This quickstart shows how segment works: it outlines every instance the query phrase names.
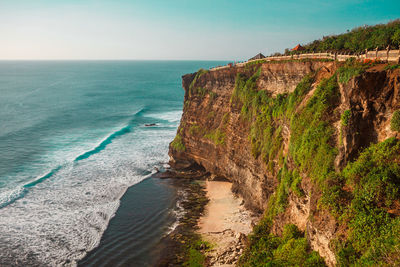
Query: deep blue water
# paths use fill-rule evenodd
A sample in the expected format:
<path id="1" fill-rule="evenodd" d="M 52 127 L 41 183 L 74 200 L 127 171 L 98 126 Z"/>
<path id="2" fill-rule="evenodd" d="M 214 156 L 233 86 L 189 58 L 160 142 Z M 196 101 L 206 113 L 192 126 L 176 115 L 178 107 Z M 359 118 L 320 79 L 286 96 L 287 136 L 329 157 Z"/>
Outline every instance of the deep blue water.
<path id="1" fill-rule="evenodd" d="M 0 258 L 2 262 L 36 262 L 41 265 L 74 264 L 97 246 L 111 218 L 117 210 L 121 199 L 127 188 L 138 183 L 150 175 L 156 167 L 161 167 L 168 162 L 168 144 L 173 139 L 180 119 L 183 101 L 183 91 L 181 87 L 181 76 L 199 69 L 223 64 L 223 62 L 189 61 L 0 61 Z M 150 123 L 157 123 L 152 127 L 145 127 Z M 138 189 L 135 194 L 141 194 Z"/>

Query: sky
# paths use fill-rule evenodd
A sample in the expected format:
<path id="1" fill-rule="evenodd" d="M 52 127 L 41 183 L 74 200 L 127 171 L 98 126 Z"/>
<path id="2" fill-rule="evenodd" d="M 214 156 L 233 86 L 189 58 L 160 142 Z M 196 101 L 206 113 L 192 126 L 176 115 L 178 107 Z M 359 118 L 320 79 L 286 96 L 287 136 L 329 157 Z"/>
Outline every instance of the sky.
<path id="1" fill-rule="evenodd" d="M 336 1 L 246 0 L 118 0 L 0 0 L 0 60 L 26 59 L 33 60 L 87 59 L 94 60 L 244 60 L 260 52 L 266 55 L 293 47 L 299 43 L 304 44 L 327 35 L 343 33 L 357 26 L 384 23 L 400 17 L 400 0 L 386 1 L 336 0 Z"/>

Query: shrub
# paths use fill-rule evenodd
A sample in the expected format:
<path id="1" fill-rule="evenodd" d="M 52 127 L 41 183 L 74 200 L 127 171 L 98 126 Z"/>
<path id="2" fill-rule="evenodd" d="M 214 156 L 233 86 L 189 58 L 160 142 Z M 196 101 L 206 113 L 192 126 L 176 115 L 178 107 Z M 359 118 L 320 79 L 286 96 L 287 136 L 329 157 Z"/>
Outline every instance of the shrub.
<path id="1" fill-rule="evenodd" d="M 242 106 L 242 117 L 250 123 L 250 133 L 249 137 L 252 147 L 252 152 L 255 157 L 261 156 L 268 165 L 269 170 L 273 172 L 276 162 L 276 157 L 280 157 L 280 166 L 277 176 L 278 184 L 275 192 L 269 199 L 264 219 L 254 229 L 249 248 L 241 259 L 241 266 L 324 266 L 324 260 L 315 252 L 311 252 L 304 235 L 299 236 L 298 230 L 294 232 L 295 226 L 287 226 L 281 239 L 270 233 L 270 226 L 276 216 L 285 211 L 288 201 L 288 196 L 291 191 L 300 197 L 304 195 L 300 187 L 301 181 L 301 173 L 308 173 L 312 179 L 320 184 L 334 171 L 333 163 L 337 152 L 333 144 L 333 136 L 334 130 L 325 119 L 338 103 L 339 93 L 336 75 L 322 81 L 304 107 L 299 110 L 299 105 L 310 90 L 314 80 L 314 74 L 309 74 L 301 81 L 293 93 L 280 95 L 274 98 L 270 97 L 263 91 L 259 91 L 242 75 L 237 76 L 234 101 L 238 101 Z M 283 125 L 289 125 L 291 130 L 291 137 L 289 145 L 289 155 L 283 156 L 283 145 L 282 131 Z M 289 170 L 287 166 L 288 156 L 294 160 L 294 170 Z"/>
<path id="2" fill-rule="evenodd" d="M 336 35 L 326 36 L 320 40 L 316 40 L 304 46 L 305 50 L 308 52 L 321 52 L 329 50 L 359 52 L 363 52 L 367 49 L 372 50 L 378 47 L 382 49 L 386 48 L 389 44 L 393 48 L 397 48 L 400 44 L 400 20 L 396 20 L 386 24 L 382 24 L 371 26 L 364 26 L 355 28 L 347 33 Z"/>
<path id="3" fill-rule="evenodd" d="M 255 228 L 250 238 L 250 246 L 244 253 L 239 262 L 239 266 L 326 266 L 323 259 L 319 255 L 317 252 L 311 250 L 303 233 L 293 224 L 288 224 L 284 226 L 283 234 L 281 238 L 270 234 L 271 222 L 265 219 L 261 221 L 259 226 Z"/>
<path id="4" fill-rule="evenodd" d="M 205 134 L 204 137 L 211 140 L 216 144 L 214 145 L 223 145 L 225 143 L 225 139 L 226 135 L 224 132 L 219 129 L 217 129 Z"/>
<path id="5" fill-rule="evenodd" d="M 189 94 L 190 96 L 195 93 L 195 89 L 194 87 L 200 77 L 209 72 L 207 71 L 209 70 L 199 69 L 194 78 L 189 86 Z"/>
<path id="6" fill-rule="evenodd" d="M 179 133 L 175 136 L 175 137 L 171 144 L 172 148 L 179 152 L 182 152 L 186 150 L 186 148 L 184 144 L 182 142 L 182 138 Z"/>
<path id="7" fill-rule="evenodd" d="M 201 267 L 205 266 L 206 258 L 203 252 L 209 250 L 213 247 L 212 246 L 209 242 L 202 240 L 200 236 L 198 235 L 194 235 L 193 240 L 190 240 L 191 242 L 189 246 L 188 245 L 187 259 L 183 264 L 183 266 L 194 267 Z"/>
<path id="8" fill-rule="evenodd" d="M 388 65 L 384 67 L 386 68 L 383 69 L 388 70 L 392 70 L 399 69 L 400 68 L 400 64 L 396 64 L 392 65 Z"/>
<path id="9" fill-rule="evenodd" d="M 347 126 L 350 118 L 351 116 L 351 111 L 349 110 L 345 110 L 343 114 L 341 116 L 341 123 L 343 126 Z"/>
<path id="10" fill-rule="evenodd" d="M 392 131 L 396 131 L 399 132 L 400 130 L 400 111 L 398 110 L 396 110 L 393 114 L 391 120 L 391 129 Z"/>
<path id="11" fill-rule="evenodd" d="M 308 173 L 313 180 L 321 183 L 333 169 L 333 164 L 337 151 L 332 144 L 334 129 L 324 118 L 331 108 L 338 103 L 339 95 L 338 86 L 334 75 L 331 78 L 323 80 L 318 86 L 312 98 L 307 103 L 304 109 L 298 113 L 293 115 L 291 122 L 291 139 L 289 149 L 290 153 L 300 172 Z"/>
<path id="12" fill-rule="evenodd" d="M 292 192 L 293 192 L 299 197 L 303 197 L 304 195 L 304 193 L 300 187 L 302 179 L 298 172 L 295 169 L 292 174 L 293 178 L 292 185 L 291 183 L 291 188 Z"/>
<path id="13" fill-rule="evenodd" d="M 391 138 L 381 143 L 372 145 L 361 153 L 357 160 L 352 163 L 348 164 L 341 174 L 343 181 L 353 190 L 350 194 L 350 200 L 349 204 L 342 208 L 342 217 L 349 227 L 349 234 L 347 239 L 339 248 L 337 254 L 340 265 L 374 266 L 391 265 L 398 265 L 400 261 L 396 251 L 400 244 L 400 218 L 392 216 L 387 212 L 393 208 L 396 200 L 400 199 L 400 167 L 398 163 L 400 160 L 400 141 L 394 138 Z M 343 195 L 335 199 L 336 203 L 341 203 Z"/>
<path id="14" fill-rule="evenodd" d="M 338 69 L 339 78 L 339 82 L 343 83 L 347 83 L 348 81 L 354 77 L 358 76 L 365 72 L 366 68 L 370 65 L 366 64 L 362 64 L 361 62 L 358 62 L 355 58 L 351 58 L 347 60 L 346 61 L 344 65 Z"/>

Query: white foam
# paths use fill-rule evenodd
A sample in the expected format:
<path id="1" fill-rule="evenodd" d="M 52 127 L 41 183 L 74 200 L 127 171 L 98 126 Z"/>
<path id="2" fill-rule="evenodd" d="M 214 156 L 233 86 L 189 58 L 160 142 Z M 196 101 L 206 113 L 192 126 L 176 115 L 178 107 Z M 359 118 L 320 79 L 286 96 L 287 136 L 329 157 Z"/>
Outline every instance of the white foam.
<path id="1" fill-rule="evenodd" d="M 144 115 L 145 117 L 149 117 L 156 118 L 168 121 L 174 123 L 179 122 L 181 118 L 182 114 L 182 110 L 173 110 L 175 111 L 170 111 L 162 113 L 149 113 Z"/>
<path id="2" fill-rule="evenodd" d="M 78 260 L 84 257 L 86 253 L 97 246 L 110 220 L 114 215 L 119 205 L 119 200 L 129 186 L 139 182 L 148 176 L 155 166 L 161 166 L 163 162 L 168 161 L 168 145 L 175 135 L 175 130 L 171 128 L 164 129 L 156 128 L 154 129 L 136 129 L 132 132 L 117 138 L 102 151 L 76 163 L 69 163 L 52 177 L 35 186 L 22 198 L 10 205 L 0 209 L 0 258 L 5 261 L 10 260 L 16 255 L 28 258 L 33 258 L 45 265 L 59 265 L 74 266 Z"/>
<path id="3" fill-rule="evenodd" d="M 167 232 L 166 235 L 167 235 L 173 232 L 179 224 L 181 220 L 184 216 L 187 213 L 182 205 L 182 201 L 186 199 L 187 198 L 187 194 L 185 191 L 181 191 L 177 193 L 181 194 L 180 195 L 179 198 L 181 199 L 177 201 L 176 206 L 172 212 L 174 213 L 175 220 L 173 224 L 169 227 Z"/>
<path id="4" fill-rule="evenodd" d="M 0 193 L 0 208 L 23 196 L 25 190 L 24 189 L 22 186 L 18 186 L 15 188 L 6 189 L 1 192 Z"/>

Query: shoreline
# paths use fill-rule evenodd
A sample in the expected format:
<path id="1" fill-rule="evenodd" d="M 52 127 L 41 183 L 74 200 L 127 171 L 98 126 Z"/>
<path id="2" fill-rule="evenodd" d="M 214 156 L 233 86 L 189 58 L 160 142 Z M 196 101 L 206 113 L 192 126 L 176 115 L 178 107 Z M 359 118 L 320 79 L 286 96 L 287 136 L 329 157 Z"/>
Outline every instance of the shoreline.
<path id="1" fill-rule="evenodd" d="M 259 217 L 251 211 L 245 208 L 243 199 L 235 195 L 232 191 L 232 183 L 227 181 L 217 181 L 211 180 L 211 175 L 203 170 L 189 168 L 184 170 L 177 170 L 171 169 L 157 175 L 160 179 L 169 178 L 177 190 L 181 192 L 180 202 L 183 208 L 183 217 L 178 221 L 175 229 L 164 237 L 155 251 L 158 260 L 155 266 L 182 266 L 182 264 L 190 264 L 210 266 L 233 266 L 239 259 L 247 244 L 247 236 L 252 230 Z"/>
<path id="2" fill-rule="evenodd" d="M 78 262 L 78 266 L 94 266 L 103 260 L 116 263 L 145 264 L 149 266 L 175 266 L 190 265 L 195 259 L 197 264 L 208 266 L 232 266 L 237 262 L 247 243 L 247 236 L 252 230 L 253 225 L 257 218 L 253 213 L 245 208 L 243 200 L 232 193 L 232 183 L 225 181 L 213 181 L 210 174 L 201 169 L 193 168 L 189 168 L 182 170 L 168 169 L 159 172 L 129 188 L 121 199 L 121 204 L 114 216 L 110 221 L 98 247 L 88 253 L 83 259 Z M 151 216 L 143 222 L 134 222 L 139 213 L 154 212 L 154 208 L 158 210 L 157 214 L 163 210 L 163 216 L 155 219 Z M 152 233 L 150 240 L 141 240 L 141 231 L 136 231 L 144 226 Z M 125 244 L 122 255 L 116 240 Z M 165 199 L 169 204 L 162 203 L 161 194 L 166 194 Z"/>
<path id="3" fill-rule="evenodd" d="M 244 250 L 247 242 L 247 236 L 251 233 L 254 224 L 257 220 L 257 216 L 249 210 L 244 207 L 244 202 L 242 198 L 234 195 L 232 191 L 232 183 L 225 181 L 213 181 L 207 180 L 205 188 L 209 201 L 205 208 L 205 212 L 200 219 L 198 224 L 199 228 L 198 232 L 200 233 L 203 239 L 211 244 L 211 248 L 205 252 L 209 266 L 235 266 Z"/>
<path id="4" fill-rule="evenodd" d="M 101 261 L 103 265 L 108 263 L 117 264 L 127 264 L 153 266 L 180 266 L 188 261 L 188 249 L 202 238 L 197 232 L 198 228 L 198 222 L 203 213 L 208 200 L 205 189 L 205 181 L 210 175 L 203 170 L 194 168 L 189 168 L 183 170 L 163 169 L 138 183 L 128 188 L 121 198 L 119 207 L 110 221 L 97 247 L 87 253 L 84 258 L 77 262 L 77 266 L 97 266 Z M 149 238 L 142 240 L 142 231 L 148 232 Z M 122 253 L 118 243 L 125 244 Z"/>
<path id="5" fill-rule="evenodd" d="M 163 237 L 176 220 L 174 212 L 175 206 L 177 199 L 177 190 L 170 179 L 161 180 L 151 175 L 151 176 L 128 188 L 120 200 L 120 204 L 114 215 L 108 223 L 108 225 L 102 236 L 98 246 L 89 252 L 81 259 L 77 262 L 77 266 L 100 266 L 125 264 L 134 265 L 142 265 L 152 266 L 154 263 L 153 251 Z"/>
<path id="6" fill-rule="evenodd" d="M 159 267 L 164 266 L 181 266 L 189 261 L 189 250 L 200 240 L 200 236 L 196 231 L 198 228 L 197 224 L 199 219 L 202 215 L 205 207 L 208 201 L 204 187 L 204 182 L 209 175 L 202 170 L 196 169 L 177 170 L 171 169 L 154 175 L 161 179 L 169 179 L 177 191 L 179 196 L 177 201 L 183 210 L 182 215 L 174 229 L 163 237 L 154 251 L 153 256 L 157 259 L 154 265 Z"/>

